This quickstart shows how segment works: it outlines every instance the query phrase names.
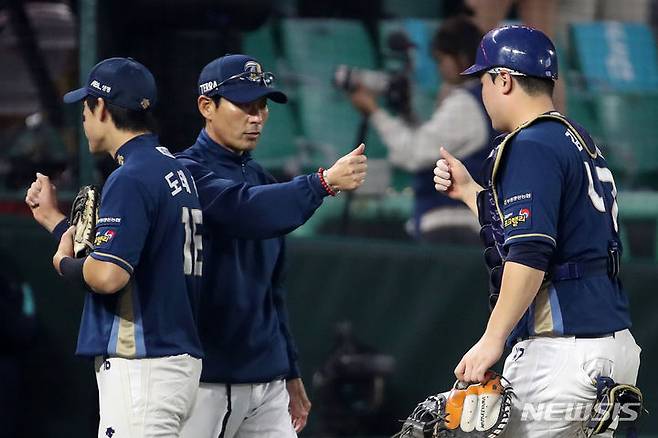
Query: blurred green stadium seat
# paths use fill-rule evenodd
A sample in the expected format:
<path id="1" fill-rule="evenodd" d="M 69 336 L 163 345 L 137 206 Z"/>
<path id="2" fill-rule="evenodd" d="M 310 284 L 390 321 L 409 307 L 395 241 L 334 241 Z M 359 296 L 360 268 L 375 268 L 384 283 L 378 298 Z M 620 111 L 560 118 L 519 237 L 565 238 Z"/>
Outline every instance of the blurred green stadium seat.
<path id="1" fill-rule="evenodd" d="M 282 32 L 283 50 L 290 72 L 295 73 L 299 84 L 297 92 L 301 130 L 306 142 L 305 164 L 309 167 L 330 164 L 332 160 L 346 153 L 354 147 L 361 116 L 351 105 L 346 94 L 333 86 L 333 77 L 336 67 L 341 64 L 362 68 L 376 69 L 375 51 L 367 32 L 360 22 L 354 21 L 330 19 L 287 19 L 282 21 Z M 371 128 L 367 137 L 368 155 L 372 157 L 382 157 L 386 155 L 385 148 Z"/>
<path id="2" fill-rule="evenodd" d="M 268 22 L 254 31 L 245 33 L 242 40 L 242 53 L 246 54 L 255 58 L 262 64 L 264 69 L 268 71 L 272 71 L 277 75 L 277 53 L 274 35 L 274 28 L 272 23 Z"/>
<path id="3" fill-rule="evenodd" d="M 437 18 L 441 16 L 442 0 L 426 0 L 420 1 L 398 0 L 384 0 L 382 3 L 382 8 L 384 13 L 393 17 L 416 17 Z"/>
<path id="4" fill-rule="evenodd" d="M 658 188 L 658 139 L 657 135 L 658 105 L 658 93 L 645 94 L 602 94 L 594 98 L 595 109 L 599 119 L 603 140 L 600 146 L 611 168 L 615 170 L 621 183 L 634 187 Z"/>
<path id="5" fill-rule="evenodd" d="M 593 22 L 572 24 L 570 33 L 575 61 L 586 82 L 588 89 L 595 91 L 637 92 L 658 90 L 658 64 L 654 37 L 648 26 L 637 23 L 605 22 Z"/>
<path id="6" fill-rule="evenodd" d="M 317 80 L 330 82 L 337 64 L 345 64 L 365 68 L 375 68 L 375 54 L 366 30 L 359 21 L 331 19 L 287 19 L 282 21 L 284 52 L 291 65 L 299 72 L 309 75 Z"/>
<path id="7" fill-rule="evenodd" d="M 632 191 L 630 192 L 620 192 L 618 196 L 620 223 L 620 231 L 624 247 L 624 259 L 629 260 L 645 260 L 658 263 L 658 192 L 652 191 Z"/>
<path id="8" fill-rule="evenodd" d="M 658 189 L 658 142 L 656 138 L 656 120 L 658 116 L 658 63 L 656 53 L 656 44 L 651 30 L 645 25 L 637 23 L 605 22 L 577 23 L 571 26 L 572 60 L 581 75 L 584 92 L 569 97 L 570 113 L 579 112 L 575 118 L 589 128 L 598 141 L 621 186 L 628 188 L 648 187 Z"/>

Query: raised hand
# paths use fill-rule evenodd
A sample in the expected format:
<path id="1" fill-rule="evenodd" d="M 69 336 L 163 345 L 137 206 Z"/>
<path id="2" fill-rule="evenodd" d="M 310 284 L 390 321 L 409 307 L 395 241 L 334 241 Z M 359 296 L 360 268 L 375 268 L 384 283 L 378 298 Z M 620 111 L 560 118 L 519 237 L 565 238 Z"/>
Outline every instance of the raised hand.
<path id="1" fill-rule="evenodd" d="M 367 158 L 364 153 L 365 151 L 365 144 L 361 143 L 360 145 L 348 154 L 338 159 L 334 165 L 328 169 L 325 180 L 334 191 L 349 191 L 354 190 L 361 186 L 366 178 L 367 170 Z"/>

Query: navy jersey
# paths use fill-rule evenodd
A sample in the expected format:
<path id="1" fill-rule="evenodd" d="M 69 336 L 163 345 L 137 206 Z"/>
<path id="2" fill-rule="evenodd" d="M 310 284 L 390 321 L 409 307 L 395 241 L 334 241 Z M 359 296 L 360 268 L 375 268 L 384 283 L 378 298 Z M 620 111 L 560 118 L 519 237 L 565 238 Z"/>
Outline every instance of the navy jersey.
<path id="1" fill-rule="evenodd" d="M 163 147 L 159 147 L 156 135 L 148 134 L 136 137 L 123 145 L 117 152 L 117 160 L 121 166 L 110 175 L 103 188 L 94 249 L 90 256 L 101 261 L 114 263 L 128 272 L 131 276 L 129 283 L 123 290 L 111 295 L 87 293 L 78 340 L 77 354 L 87 356 L 105 355 L 131 358 L 160 357 L 187 353 L 198 358 L 203 355 L 196 329 L 196 318 L 202 266 L 202 215 L 193 179 L 187 170 Z"/>
<path id="2" fill-rule="evenodd" d="M 613 177 L 603 156 L 583 128 L 555 113 L 542 116 L 506 137 L 497 149 L 491 177 L 496 212 L 502 232 L 503 253 L 507 252 L 510 246 L 520 242 L 542 242 L 554 247 L 551 267 L 578 266 L 581 272 L 566 279 L 552 278 L 550 268 L 547 278 L 532 304 L 513 332 L 512 338 L 525 337 L 533 335 L 594 335 L 612 332 L 631 327 L 627 298 L 618 279 L 609 275 L 606 268 L 610 248 L 621 248 L 618 231 L 616 189 Z"/>

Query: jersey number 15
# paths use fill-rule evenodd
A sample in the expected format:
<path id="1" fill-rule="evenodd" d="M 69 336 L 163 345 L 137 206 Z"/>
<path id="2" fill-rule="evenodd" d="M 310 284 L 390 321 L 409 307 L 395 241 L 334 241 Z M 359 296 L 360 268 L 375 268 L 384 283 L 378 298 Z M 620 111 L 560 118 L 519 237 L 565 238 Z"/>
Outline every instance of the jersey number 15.
<path id="1" fill-rule="evenodd" d="M 183 249 L 184 261 L 184 274 L 189 275 L 202 276 L 202 245 L 203 247 L 202 237 L 197 227 L 202 225 L 202 210 L 185 207 L 182 207 L 182 220 L 185 231 L 185 241 Z"/>

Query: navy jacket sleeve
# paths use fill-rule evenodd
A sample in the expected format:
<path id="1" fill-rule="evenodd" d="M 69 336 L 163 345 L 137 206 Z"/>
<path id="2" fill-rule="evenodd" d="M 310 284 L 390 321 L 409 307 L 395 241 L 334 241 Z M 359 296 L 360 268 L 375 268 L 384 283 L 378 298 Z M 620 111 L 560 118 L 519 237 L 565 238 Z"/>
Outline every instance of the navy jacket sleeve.
<path id="1" fill-rule="evenodd" d="M 289 327 L 288 311 L 286 301 L 287 291 L 284 284 L 287 270 L 286 261 L 286 247 L 284 238 L 281 238 L 282 244 L 280 253 L 273 276 L 272 282 L 273 288 L 273 299 L 279 321 L 281 331 L 286 340 L 288 357 L 289 357 L 290 367 L 289 373 L 286 377 L 287 380 L 302 377 L 298 363 L 298 351 L 296 345 Z"/>
<path id="2" fill-rule="evenodd" d="M 282 236 L 292 231 L 306 222 L 321 204 L 323 199 L 327 195 L 316 174 L 295 177 L 291 182 L 263 185 L 254 185 L 232 181 L 220 177 L 203 165 L 193 160 L 181 157 L 177 158 L 189 169 L 194 178 L 204 215 L 204 222 L 219 227 L 226 236 L 249 239 L 264 239 Z"/>
<path id="3" fill-rule="evenodd" d="M 102 194 L 94 244 L 94 251 L 89 255 L 95 259 L 113 263 L 121 267 L 132 275 L 134 268 L 138 263 L 150 228 L 150 214 L 145 190 L 140 182 L 125 175 L 118 177 L 110 178 L 106 183 Z"/>

